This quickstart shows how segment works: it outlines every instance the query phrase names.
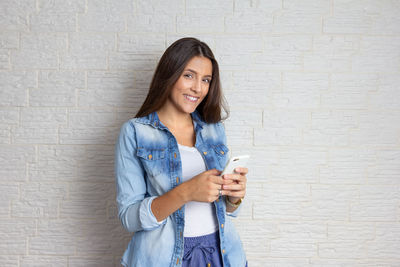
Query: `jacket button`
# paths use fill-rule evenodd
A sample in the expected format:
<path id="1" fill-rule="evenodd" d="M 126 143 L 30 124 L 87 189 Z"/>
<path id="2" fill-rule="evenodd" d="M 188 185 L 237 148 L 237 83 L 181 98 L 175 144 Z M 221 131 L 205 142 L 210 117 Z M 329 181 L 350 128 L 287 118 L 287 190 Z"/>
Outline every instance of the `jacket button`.
<path id="1" fill-rule="evenodd" d="M 176 177 L 176 183 L 179 184 L 179 177 Z"/>
<path id="2" fill-rule="evenodd" d="M 177 156 L 175 152 L 174 154 L 174 158 L 178 157 Z"/>
<path id="3" fill-rule="evenodd" d="M 221 225 L 221 228 L 225 227 L 224 226 L 223 222 Z"/>
<path id="4" fill-rule="evenodd" d="M 177 258 L 176 265 L 180 264 L 179 263 L 179 258 Z"/>
<path id="5" fill-rule="evenodd" d="M 224 152 L 224 151 L 220 151 L 220 152 L 223 156 Z"/>
<path id="6" fill-rule="evenodd" d="M 223 255 L 225 252 L 224 248 L 222 251 Z"/>
<path id="7" fill-rule="evenodd" d="M 203 154 L 206 155 L 207 155 L 207 151 L 204 151 Z"/>
<path id="8" fill-rule="evenodd" d="M 152 159 L 152 155 L 150 154 L 148 157 L 149 161 L 150 160 Z"/>

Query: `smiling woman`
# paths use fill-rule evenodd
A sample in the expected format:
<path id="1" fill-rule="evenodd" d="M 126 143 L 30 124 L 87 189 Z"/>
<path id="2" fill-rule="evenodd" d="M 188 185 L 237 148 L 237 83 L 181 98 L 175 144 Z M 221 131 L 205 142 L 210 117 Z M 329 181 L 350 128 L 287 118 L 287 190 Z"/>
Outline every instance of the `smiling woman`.
<path id="1" fill-rule="evenodd" d="M 115 169 L 119 217 L 124 227 L 131 232 L 135 232 L 120 262 L 125 266 L 184 266 L 221 266 L 244 267 L 247 263 L 242 243 L 228 216 L 238 216 L 241 200 L 245 195 L 248 169 L 240 167 L 235 174 L 219 176 L 228 159 L 225 133 L 221 115 L 222 110 L 227 111 L 223 104 L 223 97 L 220 83 L 218 63 L 210 49 L 205 43 L 193 38 L 182 38 L 171 45 L 162 56 L 154 74 L 147 97 L 135 117 L 123 124 L 115 149 Z"/>

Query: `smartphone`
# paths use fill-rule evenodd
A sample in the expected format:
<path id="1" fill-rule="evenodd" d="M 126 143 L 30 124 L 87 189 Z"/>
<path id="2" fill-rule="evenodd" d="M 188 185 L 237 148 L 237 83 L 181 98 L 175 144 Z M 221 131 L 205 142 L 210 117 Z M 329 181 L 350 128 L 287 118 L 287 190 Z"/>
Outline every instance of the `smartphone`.
<path id="1" fill-rule="evenodd" d="M 241 155 L 243 156 L 239 156 L 231 157 L 225 167 L 222 173 L 221 172 L 221 176 L 225 174 L 231 174 L 235 173 L 234 169 L 238 167 L 245 167 L 247 166 L 247 162 L 250 157 L 249 155 Z"/>

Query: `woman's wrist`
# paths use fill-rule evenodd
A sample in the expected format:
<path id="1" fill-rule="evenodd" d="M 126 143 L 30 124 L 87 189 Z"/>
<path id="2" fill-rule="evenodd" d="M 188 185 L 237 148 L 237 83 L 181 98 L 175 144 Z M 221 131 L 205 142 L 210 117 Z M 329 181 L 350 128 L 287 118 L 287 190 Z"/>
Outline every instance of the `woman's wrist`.
<path id="1" fill-rule="evenodd" d="M 242 200 L 242 198 L 232 197 L 231 199 L 228 195 L 226 198 L 226 200 L 227 204 L 232 207 L 235 208 L 236 208 L 241 204 Z"/>

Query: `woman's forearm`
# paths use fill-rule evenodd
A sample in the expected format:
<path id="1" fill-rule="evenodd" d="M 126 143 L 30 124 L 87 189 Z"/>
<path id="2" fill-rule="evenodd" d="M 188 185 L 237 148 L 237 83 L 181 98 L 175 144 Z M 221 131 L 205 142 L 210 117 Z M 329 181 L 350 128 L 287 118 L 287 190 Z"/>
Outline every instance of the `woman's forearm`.
<path id="1" fill-rule="evenodd" d="M 158 222 L 162 221 L 166 218 L 171 214 L 177 210 L 190 200 L 188 192 L 188 188 L 187 183 L 183 183 L 178 186 L 164 194 L 154 199 L 151 204 L 151 209 Z"/>

